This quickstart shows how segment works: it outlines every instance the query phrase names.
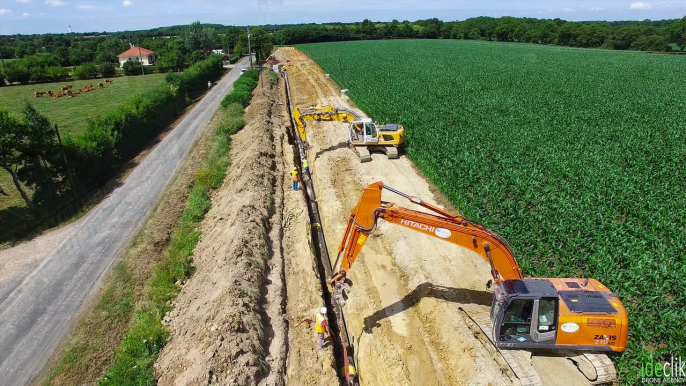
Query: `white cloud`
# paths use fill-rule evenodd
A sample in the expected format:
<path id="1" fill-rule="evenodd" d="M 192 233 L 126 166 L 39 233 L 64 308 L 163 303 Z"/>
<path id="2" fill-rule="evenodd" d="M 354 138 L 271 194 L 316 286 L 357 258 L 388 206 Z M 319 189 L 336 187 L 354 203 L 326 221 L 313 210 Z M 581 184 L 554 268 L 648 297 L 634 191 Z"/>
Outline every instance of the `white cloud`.
<path id="1" fill-rule="evenodd" d="M 14 0 L 18 3 L 30 3 L 33 1 L 31 0 Z"/>
<path id="2" fill-rule="evenodd" d="M 77 9 L 90 10 L 94 10 L 98 8 L 94 5 L 83 4 L 76 6 Z"/>
<path id="3" fill-rule="evenodd" d="M 603 7 L 602 7 L 593 7 L 588 10 L 591 12 L 603 11 L 607 9 Z"/>
<path id="4" fill-rule="evenodd" d="M 57 7 L 67 5 L 65 4 L 67 3 L 62 0 L 45 0 L 45 4 L 49 5 L 53 7 Z"/>
<path id="5" fill-rule="evenodd" d="M 637 3 L 633 3 L 630 5 L 630 9 L 649 9 L 653 6 L 652 5 L 648 3 L 636 2 Z"/>
<path id="6" fill-rule="evenodd" d="M 0 15 L 3 15 L 11 13 L 11 10 L 7 9 L 0 9 Z"/>
<path id="7" fill-rule="evenodd" d="M 133 2 L 130 0 L 124 0 L 123 3 L 124 6 L 127 7 L 133 6 Z"/>
<path id="8" fill-rule="evenodd" d="M 577 11 L 571 8 L 562 8 L 562 9 L 563 12 L 572 13 Z"/>
<path id="9" fill-rule="evenodd" d="M 25 12 L 24 12 L 22 16 L 25 17 L 30 17 L 30 14 Z"/>

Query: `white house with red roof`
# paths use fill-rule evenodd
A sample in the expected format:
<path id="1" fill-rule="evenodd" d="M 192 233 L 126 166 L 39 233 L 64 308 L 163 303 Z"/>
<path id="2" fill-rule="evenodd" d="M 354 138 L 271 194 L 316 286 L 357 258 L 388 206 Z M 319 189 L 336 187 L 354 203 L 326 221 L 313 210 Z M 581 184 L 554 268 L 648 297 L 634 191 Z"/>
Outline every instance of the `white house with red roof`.
<path id="1" fill-rule="evenodd" d="M 118 56 L 120 66 L 123 66 L 126 61 L 140 61 L 143 65 L 148 66 L 155 64 L 156 58 L 154 51 L 149 50 L 145 48 L 136 46 L 131 46 L 131 48 L 120 54 Z"/>

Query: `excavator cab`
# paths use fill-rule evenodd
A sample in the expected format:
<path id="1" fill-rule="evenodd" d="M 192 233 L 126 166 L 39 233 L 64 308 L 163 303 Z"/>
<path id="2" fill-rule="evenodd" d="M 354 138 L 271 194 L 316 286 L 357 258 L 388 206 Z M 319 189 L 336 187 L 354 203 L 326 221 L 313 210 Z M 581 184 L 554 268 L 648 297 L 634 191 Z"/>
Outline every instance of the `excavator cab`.
<path id="1" fill-rule="evenodd" d="M 493 323 L 493 336 L 497 338 L 496 346 L 509 348 L 522 347 L 530 348 L 550 345 L 554 345 L 556 340 L 559 309 L 558 292 L 553 284 L 545 279 L 516 279 L 514 280 L 506 280 L 496 285 L 494 289 L 494 298 L 491 313 L 491 319 Z"/>
<path id="2" fill-rule="evenodd" d="M 350 139 L 351 143 L 361 143 L 368 144 L 370 143 L 375 144 L 379 142 L 379 135 L 377 126 L 373 122 L 370 118 L 363 118 L 351 122 L 350 131 Z"/>

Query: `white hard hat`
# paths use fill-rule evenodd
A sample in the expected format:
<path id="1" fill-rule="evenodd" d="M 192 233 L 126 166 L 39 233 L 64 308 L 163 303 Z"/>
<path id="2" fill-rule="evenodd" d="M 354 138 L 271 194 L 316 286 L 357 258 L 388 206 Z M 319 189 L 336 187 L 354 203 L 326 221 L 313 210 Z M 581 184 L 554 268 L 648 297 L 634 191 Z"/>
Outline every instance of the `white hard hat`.
<path id="1" fill-rule="evenodd" d="M 327 310 L 328 311 L 326 307 L 322 307 L 320 310 L 320 313 L 323 314 L 327 314 Z"/>

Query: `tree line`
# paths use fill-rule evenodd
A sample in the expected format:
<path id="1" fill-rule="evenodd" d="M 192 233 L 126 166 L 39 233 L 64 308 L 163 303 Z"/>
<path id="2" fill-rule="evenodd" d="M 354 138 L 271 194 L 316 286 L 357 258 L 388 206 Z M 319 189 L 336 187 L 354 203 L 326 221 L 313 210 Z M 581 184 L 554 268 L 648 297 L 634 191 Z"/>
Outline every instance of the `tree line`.
<path id="1" fill-rule="evenodd" d="M 504 17 L 500 18 L 486 17 L 478 17 L 454 22 L 444 22 L 436 18 L 411 22 L 394 20 L 387 23 L 376 23 L 366 19 L 360 23 L 348 24 L 340 23 L 279 26 L 269 26 L 275 34 L 276 43 L 284 45 L 333 41 L 396 38 L 445 39 L 463 39 L 546 44 L 576 47 L 669 52 L 670 51 L 682 51 L 686 46 L 686 17 L 680 19 L 653 21 L 649 20 L 612 22 L 601 21 L 581 22 L 569 22 L 559 19 L 543 19 Z"/>

